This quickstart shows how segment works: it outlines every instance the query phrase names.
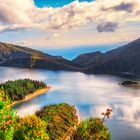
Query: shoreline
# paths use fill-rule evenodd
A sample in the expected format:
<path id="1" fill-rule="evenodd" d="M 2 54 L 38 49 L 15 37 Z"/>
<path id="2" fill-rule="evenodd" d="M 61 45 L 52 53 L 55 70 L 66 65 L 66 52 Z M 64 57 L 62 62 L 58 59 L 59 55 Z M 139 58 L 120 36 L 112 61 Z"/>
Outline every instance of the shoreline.
<path id="1" fill-rule="evenodd" d="M 16 104 L 20 102 L 28 101 L 29 100 L 40 95 L 44 94 L 44 93 L 49 91 L 51 88 L 49 85 L 48 87 L 41 89 L 37 90 L 33 93 L 30 94 L 26 96 L 25 95 L 25 99 L 18 101 L 13 102 L 7 106 L 9 107 L 7 108 L 10 108 Z"/>

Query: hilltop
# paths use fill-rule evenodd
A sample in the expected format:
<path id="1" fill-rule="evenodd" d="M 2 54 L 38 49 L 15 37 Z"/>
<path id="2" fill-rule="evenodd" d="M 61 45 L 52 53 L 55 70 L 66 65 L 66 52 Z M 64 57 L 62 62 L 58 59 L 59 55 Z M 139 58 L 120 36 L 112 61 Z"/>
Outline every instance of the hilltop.
<path id="1" fill-rule="evenodd" d="M 79 56 L 74 59 L 73 60 L 74 63 L 81 64 L 84 68 L 86 73 L 103 74 L 115 74 L 136 75 L 140 75 L 140 38 L 136 40 L 127 44 L 116 49 L 111 50 L 106 52 L 107 53 L 96 52 L 84 54 L 79 55 Z"/>
<path id="2" fill-rule="evenodd" d="M 104 53 L 100 52 L 100 51 L 83 54 L 81 54 L 71 61 L 64 58 L 60 56 L 53 56 L 49 54 L 45 53 L 25 47 L 18 46 L 4 43 L 0 43 L 0 66 L 12 67 L 27 68 L 36 68 L 41 69 L 56 70 L 77 71 L 94 74 L 104 74 L 125 75 L 134 75 L 139 76 L 140 74 L 140 38 L 138 39 L 118 48 L 108 51 Z"/>
<path id="3" fill-rule="evenodd" d="M 4 43 L 0 43 L 0 66 L 12 67 L 27 68 L 37 68 L 41 69 L 58 70 L 67 70 L 74 71 L 78 71 L 82 68 L 77 64 L 76 64 L 73 62 L 63 58 L 60 56 L 53 56 L 42 52 L 25 47 L 18 46 Z"/>

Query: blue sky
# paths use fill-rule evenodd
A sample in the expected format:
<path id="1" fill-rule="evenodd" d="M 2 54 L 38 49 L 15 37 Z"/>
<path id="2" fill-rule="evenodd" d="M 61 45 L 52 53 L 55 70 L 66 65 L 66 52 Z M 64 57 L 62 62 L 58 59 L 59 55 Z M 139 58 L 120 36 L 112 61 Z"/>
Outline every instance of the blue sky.
<path id="1" fill-rule="evenodd" d="M 54 55 L 61 55 L 64 57 L 71 59 L 80 53 L 84 53 L 96 51 L 106 51 L 120 46 L 124 44 L 134 40 L 140 37 L 140 0 L 81 0 L 77 1 L 69 0 L 15 0 L 1 0 L 0 9 L 0 41 L 3 42 L 29 47 L 35 49 L 43 50 Z"/>
<path id="2" fill-rule="evenodd" d="M 121 46 L 122 45 L 126 43 L 118 43 L 116 44 L 101 45 L 93 46 L 78 46 L 74 47 L 73 45 L 73 47 L 60 49 L 58 48 L 59 49 L 45 48 L 37 48 L 37 50 L 44 51 L 42 52 L 48 53 L 52 55 L 59 56 L 63 56 L 63 57 L 68 59 L 71 60 L 78 56 L 80 54 L 85 53 L 89 53 L 98 51 L 105 52 L 109 50 L 114 49 Z"/>
<path id="3" fill-rule="evenodd" d="M 50 7 L 61 7 L 70 3 L 74 1 L 75 0 L 34 0 L 35 4 L 39 7 L 47 7 L 45 6 Z M 86 1 L 90 2 L 93 0 L 80 0 L 78 1 L 82 2 Z"/>

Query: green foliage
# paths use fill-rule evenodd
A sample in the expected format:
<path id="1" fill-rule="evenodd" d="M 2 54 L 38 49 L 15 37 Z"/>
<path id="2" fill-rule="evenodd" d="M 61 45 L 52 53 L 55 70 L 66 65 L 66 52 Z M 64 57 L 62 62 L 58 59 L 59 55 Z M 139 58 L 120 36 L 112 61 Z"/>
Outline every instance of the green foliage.
<path id="1" fill-rule="evenodd" d="M 101 119 L 97 118 L 91 118 L 89 119 L 85 120 L 87 121 L 83 121 L 78 125 L 77 129 L 73 135 L 73 139 L 76 140 L 110 140 L 111 138 L 111 137 L 110 133 L 108 129 L 103 123 Z"/>
<path id="2" fill-rule="evenodd" d="M 78 118 L 76 114 L 76 110 L 75 108 L 70 106 L 67 104 L 61 104 L 57 105 L 52 105 L 45 107 L 41 110 L 37 112 L 36 113 L 37 116 L 43 120 L 48 123 L 47 128 L 47 133 L 49 136 L 50 140 L 57 140 L 63 138 L 64 136 L 69 130 L 70 129 L 75 126 L 78 122 Z"/>
<path id="3" fill-rule="evenodd" d="M 23 118 L 18 118 L 16 123 L 15 128 L 14 136 L 13 140 L 48 140 L 49 138 L 46 132 L 46 128 L 47 126 L 46 122 L 40 120 L 37 116 L 33 115 L 31 116 L 27 116 Z"/>
<path id="4" fill-rule="evenodd" d="M 14 131 L 14 121 L 15 123 L 14 113 L 13 111 L 8 109 L 7 106 L 9 103 L 9 102 L 8 98 L 2 90 L 0 92 L 0 139 L 3 140 L 12 140 L 12 138 Z"/>
<path id="5" fill-rule="evenodd" d="M 42 82 L 35 81 L 27 79 L 23 79 L 25 80 L 9 81 L 0 85 L 0 136 L 0 140 L 63 140 L 67 138 L 67 136 L 69 136 L 74 140 L 110 140 L 111 138 L 110 132 L 101 119 L 97 118 L 91 118 L 85 121 L 82 121 L 78 126 L 78 118 L 76 114 L 76 109 L 73 107 L 67 104 L 63 103 L 64 104 L 53 105 L 47 106 L 42 109 L 41 110 L 36 112 L 36 115 L 28 116 L 21 118 L 17 117 L 14 115 L 14 111 L 8 109 L 8 106 L 10 102 L 9 98 L 13 101 L 16 99 L 21 99 L 18 97 L 20 97 L 24 98 L 28 93 L 33 92 L 37 89 L 42 88 L 47 86 Z"/>
<path id="6" fill-rule="evenodd" d="M 38 81 L 27 79 L 19 79 L 21 80 L 9 81 L 8 81 L 5 83 L 0 84 L 0 89 L 4 88 L 3 89 L 6 95 L 8 95 L 9 98 L 12 102 L 15 101 L 23 100 L 25 97 L 25 96 L 34 92 L 39 89 L 44 88 L 47 86 L 45 83 Z"/>
<path id="7" fill-rule="evenodd" d="M 43 109 L 37 112 L 36 111 L 36 115 L 27 116 L 23 118 L 15 117 L 14 112 L 8 109 L 7 106 L 9 103 L 8 97 L 5 95 L 3 91 L 0 91 L 0 139 L 3 140 L 63 140 L 69 136 L 74 140 L 110 140 L 111 138 L 108 128 L 104 125 L 102 120 L 98 118 L 91 118 L 85 121 L 82 121 L 78 126 L 78 118 L 76 114 L 76 109 L 73 107 L 66 104 L 52 105 L 44 107 Z"/>

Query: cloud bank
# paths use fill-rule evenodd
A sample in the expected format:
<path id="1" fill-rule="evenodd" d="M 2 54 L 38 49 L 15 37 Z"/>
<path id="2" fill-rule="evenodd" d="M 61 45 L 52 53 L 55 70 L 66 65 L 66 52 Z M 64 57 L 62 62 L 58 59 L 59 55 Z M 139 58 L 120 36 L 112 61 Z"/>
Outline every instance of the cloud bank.
<path id="1" fill-rule="evenodd" d="M 39 29 L 49 31 L 58 31 L 65 31 L 77 28 L 88 24 L 89 23 L 94 23 L 94 25 L 96 25 L 98 33 L 99 32 L 114 32 L 118 28 L 120 24 L 124 24 L 128 22 L 136 22 L 134 21 L 140 22 L 140 0 L 98 0 L 91 2 L 83 2 L 75 1 L 63 7 L 57 8 L 47 7 L 43 8 L 39 8 L 34 4 L 33 0 L 23 0 L 25 1 L 17 0 L 0 0 L 0 31 L 2 32 L 9 31 L 13 31 L 29 29 L 34 29 L 32 28 Z"/>

